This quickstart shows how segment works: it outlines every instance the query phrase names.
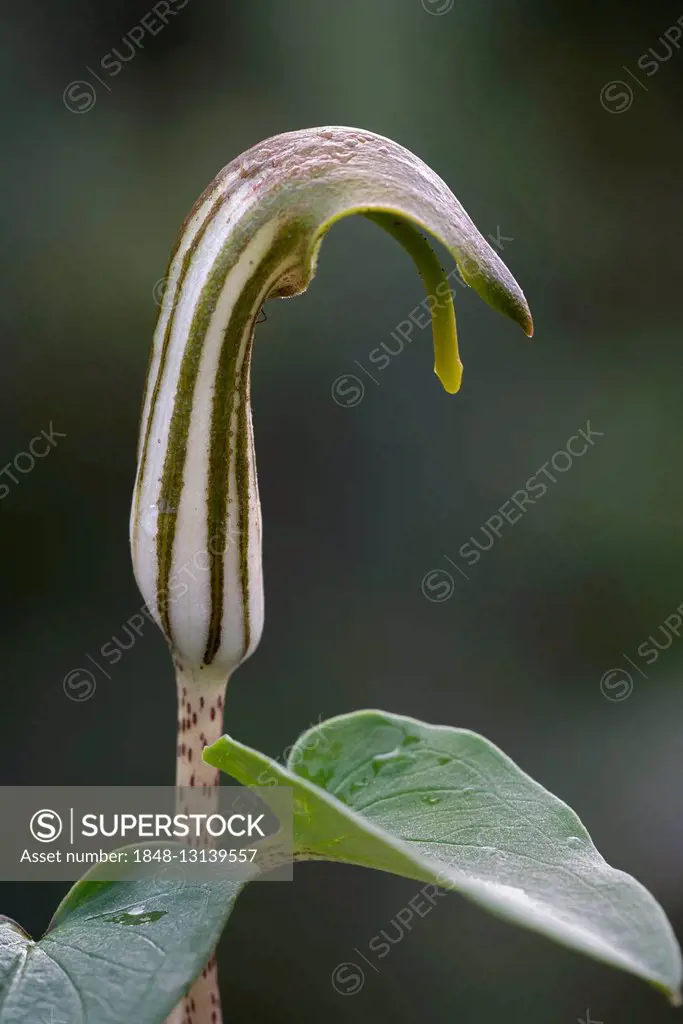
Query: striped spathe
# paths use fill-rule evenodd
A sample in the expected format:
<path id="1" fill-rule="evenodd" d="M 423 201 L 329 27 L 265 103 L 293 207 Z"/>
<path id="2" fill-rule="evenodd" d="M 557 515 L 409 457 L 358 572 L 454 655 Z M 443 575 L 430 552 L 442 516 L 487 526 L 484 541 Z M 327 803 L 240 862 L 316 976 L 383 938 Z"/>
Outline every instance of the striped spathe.
<path id="1" fill-rule="evenodd" d="M 357 129 L 329 127 L 288 133 L 259 144 L 223 169 L 195 205 L 181 231 L 169 264 L 164 295 L 154 339 L 143 406 L 131 527 L 131 547 L 136 578 L 149 610 L 164 632 L 180 666 L 225 679 L 259 644 L 264 615 L 260 511 L 250 406 L 250 365 L 255 323 L 266 298 L 299 294 L 313 278 L 321 239 L 334 221 L 353 213 L 367 214 L 405 244 L 429 289 L 446 277 L 421 232 L 434 236 L 452 252 L 465 280 L 494 307 L 509 315 L 531 334 L 531 316 L 520 288 L 442 180 L 412 153 L 386 138 Z M 450 289 L 433 318 L 437 372 L 448 390 L 456 390 L 457 341 Z"/>

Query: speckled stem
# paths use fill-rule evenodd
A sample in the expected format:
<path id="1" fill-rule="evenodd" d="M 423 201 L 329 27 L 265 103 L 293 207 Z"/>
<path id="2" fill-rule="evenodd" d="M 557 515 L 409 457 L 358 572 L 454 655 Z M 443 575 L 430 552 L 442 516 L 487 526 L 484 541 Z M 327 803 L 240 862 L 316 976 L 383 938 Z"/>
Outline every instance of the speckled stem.
<path id="1" fill-rule="evenodd" d="M 211 675 L 201 671 L 177 666 L 176 670 L 178 693 L 178 734 L 176 783 L 178 787 L 204 787 L 211 791 L 207 794 L 213 801 L 216 795 L 214 791 L 219 781 L 219 772 L 202 761 L 202 752 L 204 747 L 216 741 L 223 734 L 223 713 L 228 677 L 222 674 Z"/>
<path id="2" fill-rule="evenodd" d="M 205 673 L 177 666 L 178 706 L 178 734 L 176 782 L 178 789 L 178 812 L 183 813 L 183 789 L 201 787 L 206 799 L 206 806 L 202 806 L 202 813 L 210 814 L 218 809 L 218 796 L 219 772 L 204 762 L 201 755 L 204 747 L 216 741 L 223 734 L 223 716 L 227 679 L 223 676 L 209 676 Z M 222 1020 L 216 961 L 214 954 L 186 996 L 167 1019 L 166 1024 L 221 1024 Z M 192 811 L 197 812 L 197 807 L 193 805 Z"/>

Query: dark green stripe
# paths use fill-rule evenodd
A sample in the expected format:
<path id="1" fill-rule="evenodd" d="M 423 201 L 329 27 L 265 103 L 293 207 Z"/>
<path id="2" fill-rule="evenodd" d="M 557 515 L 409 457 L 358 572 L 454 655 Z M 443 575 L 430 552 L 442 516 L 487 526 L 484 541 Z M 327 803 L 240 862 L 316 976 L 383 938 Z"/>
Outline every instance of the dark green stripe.
<path id="1" fill-rule="evenodd" d="M 210 565 L 211 613 L 204 662 L 208 666 L 214 659 L 221 644 L 224 594 L 224 559 L 229 540 L 228 524 L 229 512 L 229 478 L 232 455 L 235 454 L 240 561 L 240 587 L 244 621 L 249 622 L 248 604 L 249 594 L 248 572 L 244 548 L 248 543 L 248 501 L 249 480 L 244 474 L 244 462 L 248 466 L 244 428 L 245 393 L 244 381 L 248 382 L 254 329 L 258 309 L 254 309 L 253 301 L 258 302 L 264 281 L 260 266 L 254 288 L 243 293 L 231 319 L 221 353 L 213 400 L 208 480 L 208 535 L 217 554 L 212 554 Z M 246 332 L 248 332 L 242 370 L 237 380 L 236 362 Z M 239 396 L 236 431 L 230 429 L 237 396 Z M 248 624 L 244 632 L 251 633 Z M 246 310 L 246 319 L 241 315 Z"/>
<path id="2" fill-rule="evenodd" d="M 244 500 L 240 500 L 239 513 L 239 566 L 243 608 L 244 647 L 243 656 L 247 652 L 251 643 L 251 621 L 249 609 L 250 587 L 248 559 L 249 553 L 249 518 L 251 510 L 249 500 L 251 495 L 250 460 L 254 456 L 248 434 L 249 424 L 249 401 L 251 352 L 253 344 L 253 329 L 245 357 L 247 372 L 243 374 L 240 384 L 240 404 L 238 410 L 238 445 L 236 453 L 236 487 L 238 495 L 244 495 Z"/>

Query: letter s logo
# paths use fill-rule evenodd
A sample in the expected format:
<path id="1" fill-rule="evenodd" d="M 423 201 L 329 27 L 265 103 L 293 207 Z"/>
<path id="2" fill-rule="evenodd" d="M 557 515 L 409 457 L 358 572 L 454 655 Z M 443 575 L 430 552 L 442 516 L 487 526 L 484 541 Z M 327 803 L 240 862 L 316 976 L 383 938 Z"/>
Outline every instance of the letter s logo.
<path id="1" fill-rule="evenodd" d="M 31 833 L 36 840 L 43 843 L 47 843 L 55 841 L 61 833 L 63 828 L 62 820 L 57 812 L 48 809 L 44 809 L 35 813 L 32 817 L 30 823 L 30 829 Z"/>

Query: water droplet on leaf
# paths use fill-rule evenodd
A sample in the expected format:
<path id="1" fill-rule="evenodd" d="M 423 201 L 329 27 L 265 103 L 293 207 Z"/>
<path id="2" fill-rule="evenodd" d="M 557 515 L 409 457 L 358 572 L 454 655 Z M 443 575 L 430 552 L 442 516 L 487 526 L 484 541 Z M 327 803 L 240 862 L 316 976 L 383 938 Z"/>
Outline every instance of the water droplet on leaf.
<path id="1" fill-rule="evenodd" d="M 168 913 L 165 911 L 130 911 L 132 912 L 123 913 L 117 916 L 104 919 L 109 923 L 120 924 L 126 926 L 137 926 L 156 922 Z"/>

